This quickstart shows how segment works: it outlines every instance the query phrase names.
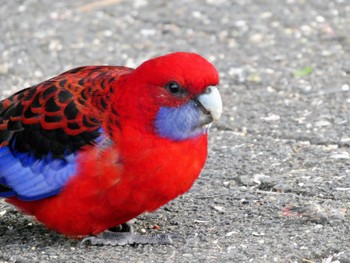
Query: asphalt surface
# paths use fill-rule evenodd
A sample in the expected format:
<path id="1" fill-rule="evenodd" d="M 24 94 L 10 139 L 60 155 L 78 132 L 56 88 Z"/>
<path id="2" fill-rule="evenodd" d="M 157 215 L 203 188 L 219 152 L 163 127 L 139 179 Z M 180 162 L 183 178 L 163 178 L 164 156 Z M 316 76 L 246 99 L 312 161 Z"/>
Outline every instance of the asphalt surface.
<path id="1" fill-rule="evenodd" d="M 96 1 L 2 0 L 0 7 L 0 88 L 2 97 L 39 82 L 75 66 L 102 64 L 136 66 L 144 60 L 173 51 L 194 51 L 211 60 L 220 72 L 221 78 L 220 88 L 224 103 L 224 117 L 211 129 L 209 159 L 200 178 L 189 192 L 154 213 L 141 216 L 136 222 L 136 231 L 152 233 L 169 232 L 183 237 L 170 246 L 80 247 L 78 242 L 49 231 L 30 217 L 23 215 L 10 206 L 0 202 L 0 262 L 330 262 L 350 262 L 350 124 L 350 53 L 350 3 L 346 0 L 219 0 L 193 1 L 108 0 Z"/>

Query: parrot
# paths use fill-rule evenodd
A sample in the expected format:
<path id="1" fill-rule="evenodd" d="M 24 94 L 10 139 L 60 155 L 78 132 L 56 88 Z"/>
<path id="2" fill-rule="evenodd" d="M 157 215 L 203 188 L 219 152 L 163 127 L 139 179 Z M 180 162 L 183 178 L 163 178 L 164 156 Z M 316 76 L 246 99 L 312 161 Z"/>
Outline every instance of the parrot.
<path id="1" fill-rule="evenodd" d="M 219 75 L 213 64 L 198 54 L 187 52 L 175 52 L 147 60 L 134 69 L 124 66 L 83 66 L 72 69 L 36 85 L 19 91 L 0 102 L 0 197 L 23 212 L 32 216 L 49 229 L 74 239 L 79 239 L 96 245 L 153 244 L 172 243 L 171 236 L 164 234 L 145 235 L 134 233 L 128 225 L 129 221 L 144 213 L 154 211 L 189 190 L 203 169 L 208 153 L 208 130 L 213 122 L 219 120 L 222 113 L 222 99 L 218 89 Z"/>

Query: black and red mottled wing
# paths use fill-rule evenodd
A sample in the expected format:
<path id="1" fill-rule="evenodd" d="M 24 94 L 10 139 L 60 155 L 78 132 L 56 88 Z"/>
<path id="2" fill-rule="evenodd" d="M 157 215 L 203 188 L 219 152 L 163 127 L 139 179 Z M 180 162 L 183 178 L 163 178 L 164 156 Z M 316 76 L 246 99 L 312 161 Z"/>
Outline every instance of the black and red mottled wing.
<path id="1" fill-rule="evenodd" d="M 45 155 L 50 152 L 53 156 L 60 157 L 65 153 L 77 150 L 83 146 L 92 142 L 99 136 L 99 128 L 108 104 L 109 96 L 113 91 L 113 83 L 122 75 L 131 71 L 131 69 L 124 67 L 97 66 L 95 67 L 81 67 L 73 69 L 40 84 L 23 90 L 0 102 L 0 145 L 3 146 L 9 145 L 18 151 L 23 152 L 33 151 L 38 156 Z"/>
<path id="2" fill-rule="evenodd" d="M 123 75 L 129 73 L 132 69 L 124 67 L 102 66 L 94 67 L 80 67 L 69 71 L 35 86 L 20 91 L 0 102 L 0 197 L 7 197 L 16 196 L 24 200 L 36 200 L 57 194 L 68 178 L 74 174 L 76 167 L 75 159 L 77 151 L 86 145 L 94 144 L 102 132 L 101 125 L 106 115 L 104 111 L 108 110 L 110 96 L 113 92 L 119 78 Z"/>

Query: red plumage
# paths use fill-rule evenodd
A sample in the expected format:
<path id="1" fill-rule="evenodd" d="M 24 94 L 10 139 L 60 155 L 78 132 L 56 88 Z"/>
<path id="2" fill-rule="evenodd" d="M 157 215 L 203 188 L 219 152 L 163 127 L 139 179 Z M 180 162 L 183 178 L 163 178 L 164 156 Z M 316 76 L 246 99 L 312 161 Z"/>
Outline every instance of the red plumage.
<path id="1" fill-rule="evenodd" d="M 136 131 L 125 136 L 134 136 L 140 139 L 117 149 L 108 149 L 102 153 L 94 149 L 84 152 L 79 161 L 80 170 L 65 187 L 59 195 L 45 199 L 31 202 L 27 202 L 16 199 L 7 200 L 30 214 L 35 215 L 37 219 L 51 229 L 72 237 L 81 237 L 91 234 L 97 234 L 111 227 L 124 223 L 146 211 L 153 211 L 188 190 L 198 176 L 206 160 L 206 136 L 202 136 L 199 140 L 192 140 L 180 143 L 177 147 L 165 140 L 156 140 L 152 138 L 148 138 Z M 153 148 L 156 143 L 162 143 L 165 149 L 159 149 L 162 151 L 143 152 L 140 157 L 140 150 Z M 114 162 L 122 157 L 119 156 L 136 156 L 135 159 L 127 158 L 123 165 Z M 164 156 L 173 156 L 165 163 Z M 191 155 L 184 155 L 184 151 L 190 151 Z M 177 162 L 180 157 L 182 162 Z M 178 164 L 175 168 L 174 163 Z"/>
<path id="2" fill-rule="evenodd" d="M 198 55 L 189 53 L 176 53 L 166 56 L 147 61 L 135 70 L 129 68 L 109 66 L 83 67 L 71 70 L 8 98 L 2 102 L 1 112 L 3 117 L 0 123 L 0 130 L 4 132 L 1 143 L 2 147 L 10 145 L 12 136 L 18 131 L 39 129 L 41 142 L 48 141 L 47 151 L 40 148 L 36 143 L 18 139 L 15 146 L 24 151 L 33 151 L 39 159 L 41 154 L 54 153 L 54 158 L 60 158 L 70 152 L 77 152 L 76 173 L 70 177 L 58 194 L 35 201 L 24 201 L 17 197 L 8 198 L 7 201 L 34 216 L 49 228 L 72 237 L 81 237 L 92 234 L 97 234 L 111 227 L 124 223 L 146 211 L 153 211 L 179 195 L 189 190 L 205 164 L 207 153 L 207 132 L 176 141 L 158 134 L 155 124 L 160 107 L 168 108 L 175 111 L 204 93 L 207 87 L 218 84 L 218 74 L 214 67 L 207 61 Z M 184 95 L 176 96 L 163 87 L 170 81 L 174 81 L 184 88 Z M 105 144 L 98 144 L 92 135 L 102 128 L 105 133 Z M 69 137 L 62 139 L 61 132 Z M 205 115 L 209 113 L 200 109 Z"/>

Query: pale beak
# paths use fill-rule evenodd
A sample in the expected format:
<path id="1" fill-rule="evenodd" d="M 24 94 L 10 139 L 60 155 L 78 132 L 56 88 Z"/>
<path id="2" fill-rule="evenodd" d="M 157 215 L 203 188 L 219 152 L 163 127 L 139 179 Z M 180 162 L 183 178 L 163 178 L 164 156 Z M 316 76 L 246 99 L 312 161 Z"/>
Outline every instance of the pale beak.
<path id="1" fill-rule="evenodd" d="M 222 113 L 222 102 L 220 94 L 217 88 L 212 86 L 209 86 L 203 94 L 197 97 L 197 100 L 203 107 L 211 116 L 211 120 L 210 122 L 219 120 L 220 117 Z M 209 123 L 209 120 L 206 121 Z"/>

